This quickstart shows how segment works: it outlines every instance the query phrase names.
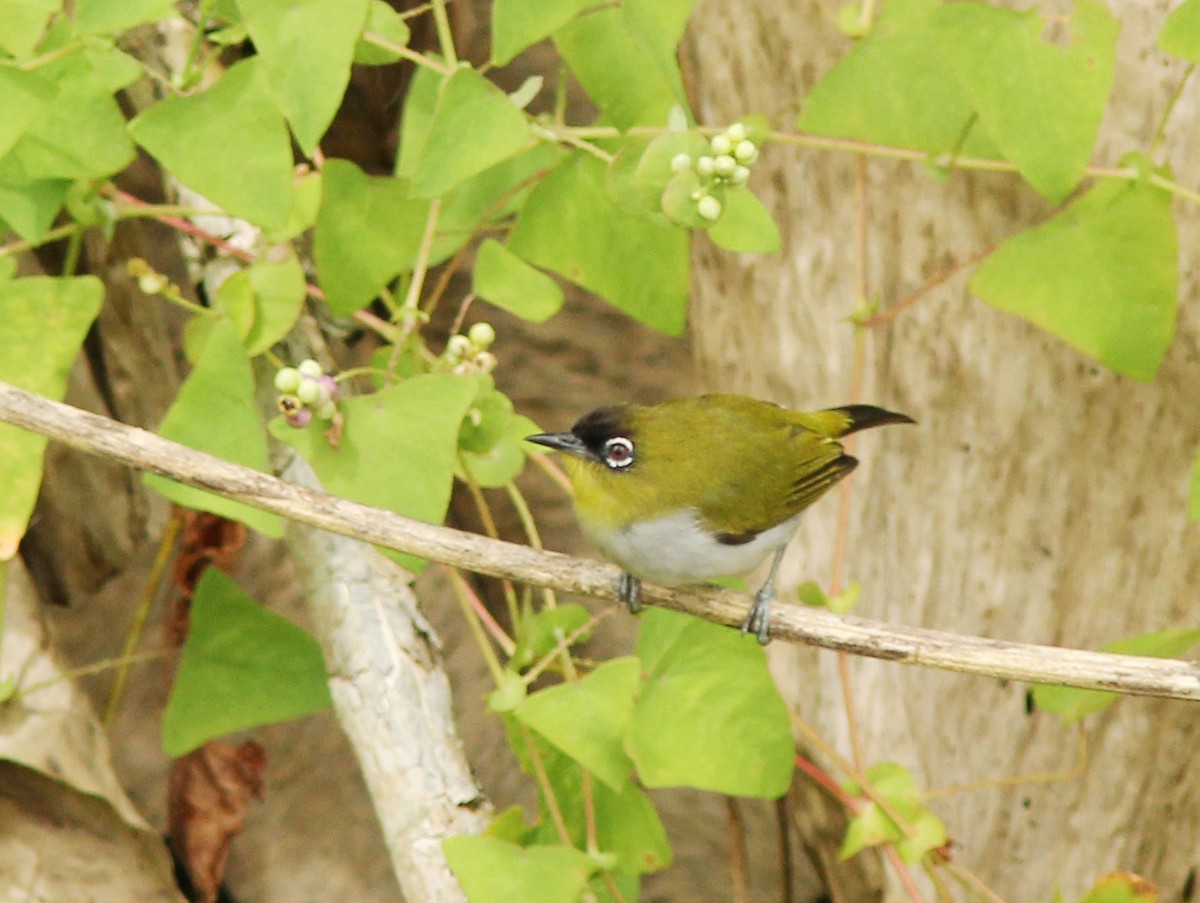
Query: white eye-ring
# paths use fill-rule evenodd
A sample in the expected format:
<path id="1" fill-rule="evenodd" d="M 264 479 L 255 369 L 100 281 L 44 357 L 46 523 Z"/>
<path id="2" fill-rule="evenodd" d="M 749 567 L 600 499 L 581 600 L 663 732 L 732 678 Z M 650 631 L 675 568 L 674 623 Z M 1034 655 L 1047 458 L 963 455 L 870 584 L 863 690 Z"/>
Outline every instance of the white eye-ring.
<path id="1" fill-rule="evenodd" d="M 616 470 L 628 467 L 634 463 L 634 445 L 627 437 L 619 436 L 608 439 L 605 443 L 603 449 L 603 457 L 606 464 L 612 469 Z"/>

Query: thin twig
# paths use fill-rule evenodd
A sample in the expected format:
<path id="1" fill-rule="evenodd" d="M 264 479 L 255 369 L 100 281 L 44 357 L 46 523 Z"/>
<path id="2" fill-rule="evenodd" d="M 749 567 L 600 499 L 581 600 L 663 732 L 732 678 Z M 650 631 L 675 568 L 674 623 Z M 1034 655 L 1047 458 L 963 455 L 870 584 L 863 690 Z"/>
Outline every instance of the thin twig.
<path id="1" fill-rule="evenodd" d="M 175 544 L 183 525 L 182 509 L 174 508 L 163 534 L 150 572 L 145 582 L 139 603 L 122 652 L 122 665 L 118 667 L 101 722 L 108 728 L 113 723 L 128 675 L 129 663 L 140 644 L 148 617 L 162 576 L 175 549 Z"/>
<path id="2" fill-rule="evenodd" d="M 0 381 L 0 420 L 48 437 L 72 447 L 216 493 L 310 526 L 475 572 L 610 601 L 619 571 L 615 566 L 492 539 L 403 517 L 399 514 L 308 489 L 192 449 L 143 430 L 51 400 Z M 772 635 L 777 641 L 795 642 L 892 661 L 1016 681 L 1058 684 L 1120 693 L 1200 701 L 1200 667 L 1197 663 L 1014 642 L 892 624 L 800 605 L 781 605 L 773 612 Z M 644 601 L 731 626 L 742 625 L 750 602 L 742 593 L 715 587 L 666 588 L 647 583 L 641 588 Z"/>

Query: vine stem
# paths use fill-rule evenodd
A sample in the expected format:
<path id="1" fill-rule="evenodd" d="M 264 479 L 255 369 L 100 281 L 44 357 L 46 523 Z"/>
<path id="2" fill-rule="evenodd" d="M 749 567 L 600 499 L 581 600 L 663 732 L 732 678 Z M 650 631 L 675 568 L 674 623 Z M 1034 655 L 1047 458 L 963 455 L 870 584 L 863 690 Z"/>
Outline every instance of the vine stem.
<path id="1" fill-rule="evenodd" d="M 610 601 L 620 570 L 615 566 L 502 541 L 410 519 L 392 512 L 312 490 L 167 440 L 148 431 L 99 416 L 0 382 L 0 420 L 96 455 L 215 493 L 317 528 L 475 572 Z M 1022 643 L 894 624 L 797 605 L 781 605 L 773 612 L 772 635 L 777 641 L 799 643 L 902 663 L 1023 682 L 1048 683 L 1127 694 L 1200 701 L 1200 663 Z M 665 587 L 643 584 L 643 600 L 736 628 L 744 622 L 750 601 L 745 594 L 717 587 Z M 16 554 L 16 535 L 0 546 L 0 562 Z"/>

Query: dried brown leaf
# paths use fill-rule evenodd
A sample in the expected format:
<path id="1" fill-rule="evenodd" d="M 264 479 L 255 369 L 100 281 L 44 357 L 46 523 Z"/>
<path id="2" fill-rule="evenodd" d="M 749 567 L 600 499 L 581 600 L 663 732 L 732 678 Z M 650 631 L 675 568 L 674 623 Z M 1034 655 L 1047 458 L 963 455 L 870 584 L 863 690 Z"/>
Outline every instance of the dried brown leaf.
<path id="1" fill-rule="evenodd" d="M 170 843 L 176 858 L 191 879 L 199 903 L 213 903 L 217 898 L 230 846 L 243 827 L 249 799 L 262 797 L 265 752 L 256 742 L 248 741 L 236 746 L 219 741 L 210 741 L 203 746 L 173 762 L 168 784 L 168 812 Z"/>

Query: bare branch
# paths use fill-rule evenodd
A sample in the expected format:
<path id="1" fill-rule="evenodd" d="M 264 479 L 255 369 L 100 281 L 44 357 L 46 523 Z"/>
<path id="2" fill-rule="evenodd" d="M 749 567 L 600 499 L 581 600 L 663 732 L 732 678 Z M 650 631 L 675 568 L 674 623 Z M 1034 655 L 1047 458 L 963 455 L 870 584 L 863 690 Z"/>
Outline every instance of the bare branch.
<path id="1" fill-rule="evenodd" d="M 0 383 L 0 419 L 80 449 L 233 498 L 311 526 L 484 574 L 599 598 L 612 598 L 618 571 L 610 565 L 530 548 L 413 520 L 393 513 L 307 489 L 181 446 L 150 433 Z M 1051 683 L 1130 694 L 1200 700 L 1200 666 L 1194 663 L 1017 643 L 896 625 L 799 606 L 783 605 L 773 613 L 772 637 L 893 661 L 1021 681 Z M 643 600 L 728 625 L 740 625 L 747 611 L 747 599 L 739 593 L 713 588 L 668 589 L 645 585 Z"/>

